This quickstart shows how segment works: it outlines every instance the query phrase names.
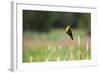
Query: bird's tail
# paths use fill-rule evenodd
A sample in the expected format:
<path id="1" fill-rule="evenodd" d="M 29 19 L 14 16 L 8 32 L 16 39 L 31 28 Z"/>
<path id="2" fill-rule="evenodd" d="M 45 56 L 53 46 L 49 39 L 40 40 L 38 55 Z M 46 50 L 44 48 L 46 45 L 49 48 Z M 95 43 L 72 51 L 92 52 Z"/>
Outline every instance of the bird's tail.
<path id="1" fill-rule="evenodd" d="M 72 41 L 73 40 L 73 36 L 71 36 Z"/>

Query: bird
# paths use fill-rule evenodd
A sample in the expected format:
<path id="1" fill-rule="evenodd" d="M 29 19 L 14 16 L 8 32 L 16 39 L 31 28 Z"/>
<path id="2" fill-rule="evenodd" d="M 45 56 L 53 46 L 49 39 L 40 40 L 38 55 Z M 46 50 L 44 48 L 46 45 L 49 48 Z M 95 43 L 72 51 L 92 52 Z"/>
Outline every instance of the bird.
<path id="1" fill-rule="evenodd" d="M 65 30 L 65 31 L 71 38 L 73 41 L 73 34 L 71 29 L 70 26 L 67 26 Z"/>

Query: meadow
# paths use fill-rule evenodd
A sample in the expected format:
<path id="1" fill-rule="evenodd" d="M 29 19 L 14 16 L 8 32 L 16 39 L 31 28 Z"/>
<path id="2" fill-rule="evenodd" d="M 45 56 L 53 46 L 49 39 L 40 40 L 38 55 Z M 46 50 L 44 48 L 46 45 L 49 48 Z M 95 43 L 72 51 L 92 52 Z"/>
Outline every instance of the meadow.
<path id="1" fill-rule="evenodd" d="M 63 61 L 78 60 L 87 60 L 91 59 L 91 40 L 90 36 L 87 36 L 86 32 L 88 32 L 84 29 L 72 29 L 74 40 L 71 40 L 71 39 L 66 33 L 64 29 L 55 29 L 51 30 L 52 31 L 45 33 L 47 32 L 42 33 L 36 32 L 23 32 L 23 56 L 22 54 L 23 58 L 23 62 L 25 63 L 34 62 L 42 62 L 47 61 L 51 62 L 52 61 Z M 78 37 L 79 35 L 79 39 L 78 41 Z"/>

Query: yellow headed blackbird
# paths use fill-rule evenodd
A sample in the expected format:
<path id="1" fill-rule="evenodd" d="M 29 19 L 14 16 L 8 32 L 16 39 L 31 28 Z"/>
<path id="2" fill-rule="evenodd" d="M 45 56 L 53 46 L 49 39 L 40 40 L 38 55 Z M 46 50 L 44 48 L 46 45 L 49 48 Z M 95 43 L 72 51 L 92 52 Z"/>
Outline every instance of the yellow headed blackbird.
<path id="1" fill-rule="evenodd" d="M 67 26 L 65 30 L 65 31 L 71 38 L 73 41 L 73 36 L 70 26 Z"/>

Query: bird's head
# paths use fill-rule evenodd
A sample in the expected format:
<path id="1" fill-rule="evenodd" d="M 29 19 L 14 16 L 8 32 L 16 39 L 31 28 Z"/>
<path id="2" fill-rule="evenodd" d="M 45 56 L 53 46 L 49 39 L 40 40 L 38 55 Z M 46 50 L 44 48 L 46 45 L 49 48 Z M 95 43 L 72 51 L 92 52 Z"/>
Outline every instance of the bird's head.
<path id="1" fill-rule="evenodd" d="M 68 30 L 70 27 L 71 26 L 67 26 L 65 30 L 67 33 L 68 31 Z"/>

